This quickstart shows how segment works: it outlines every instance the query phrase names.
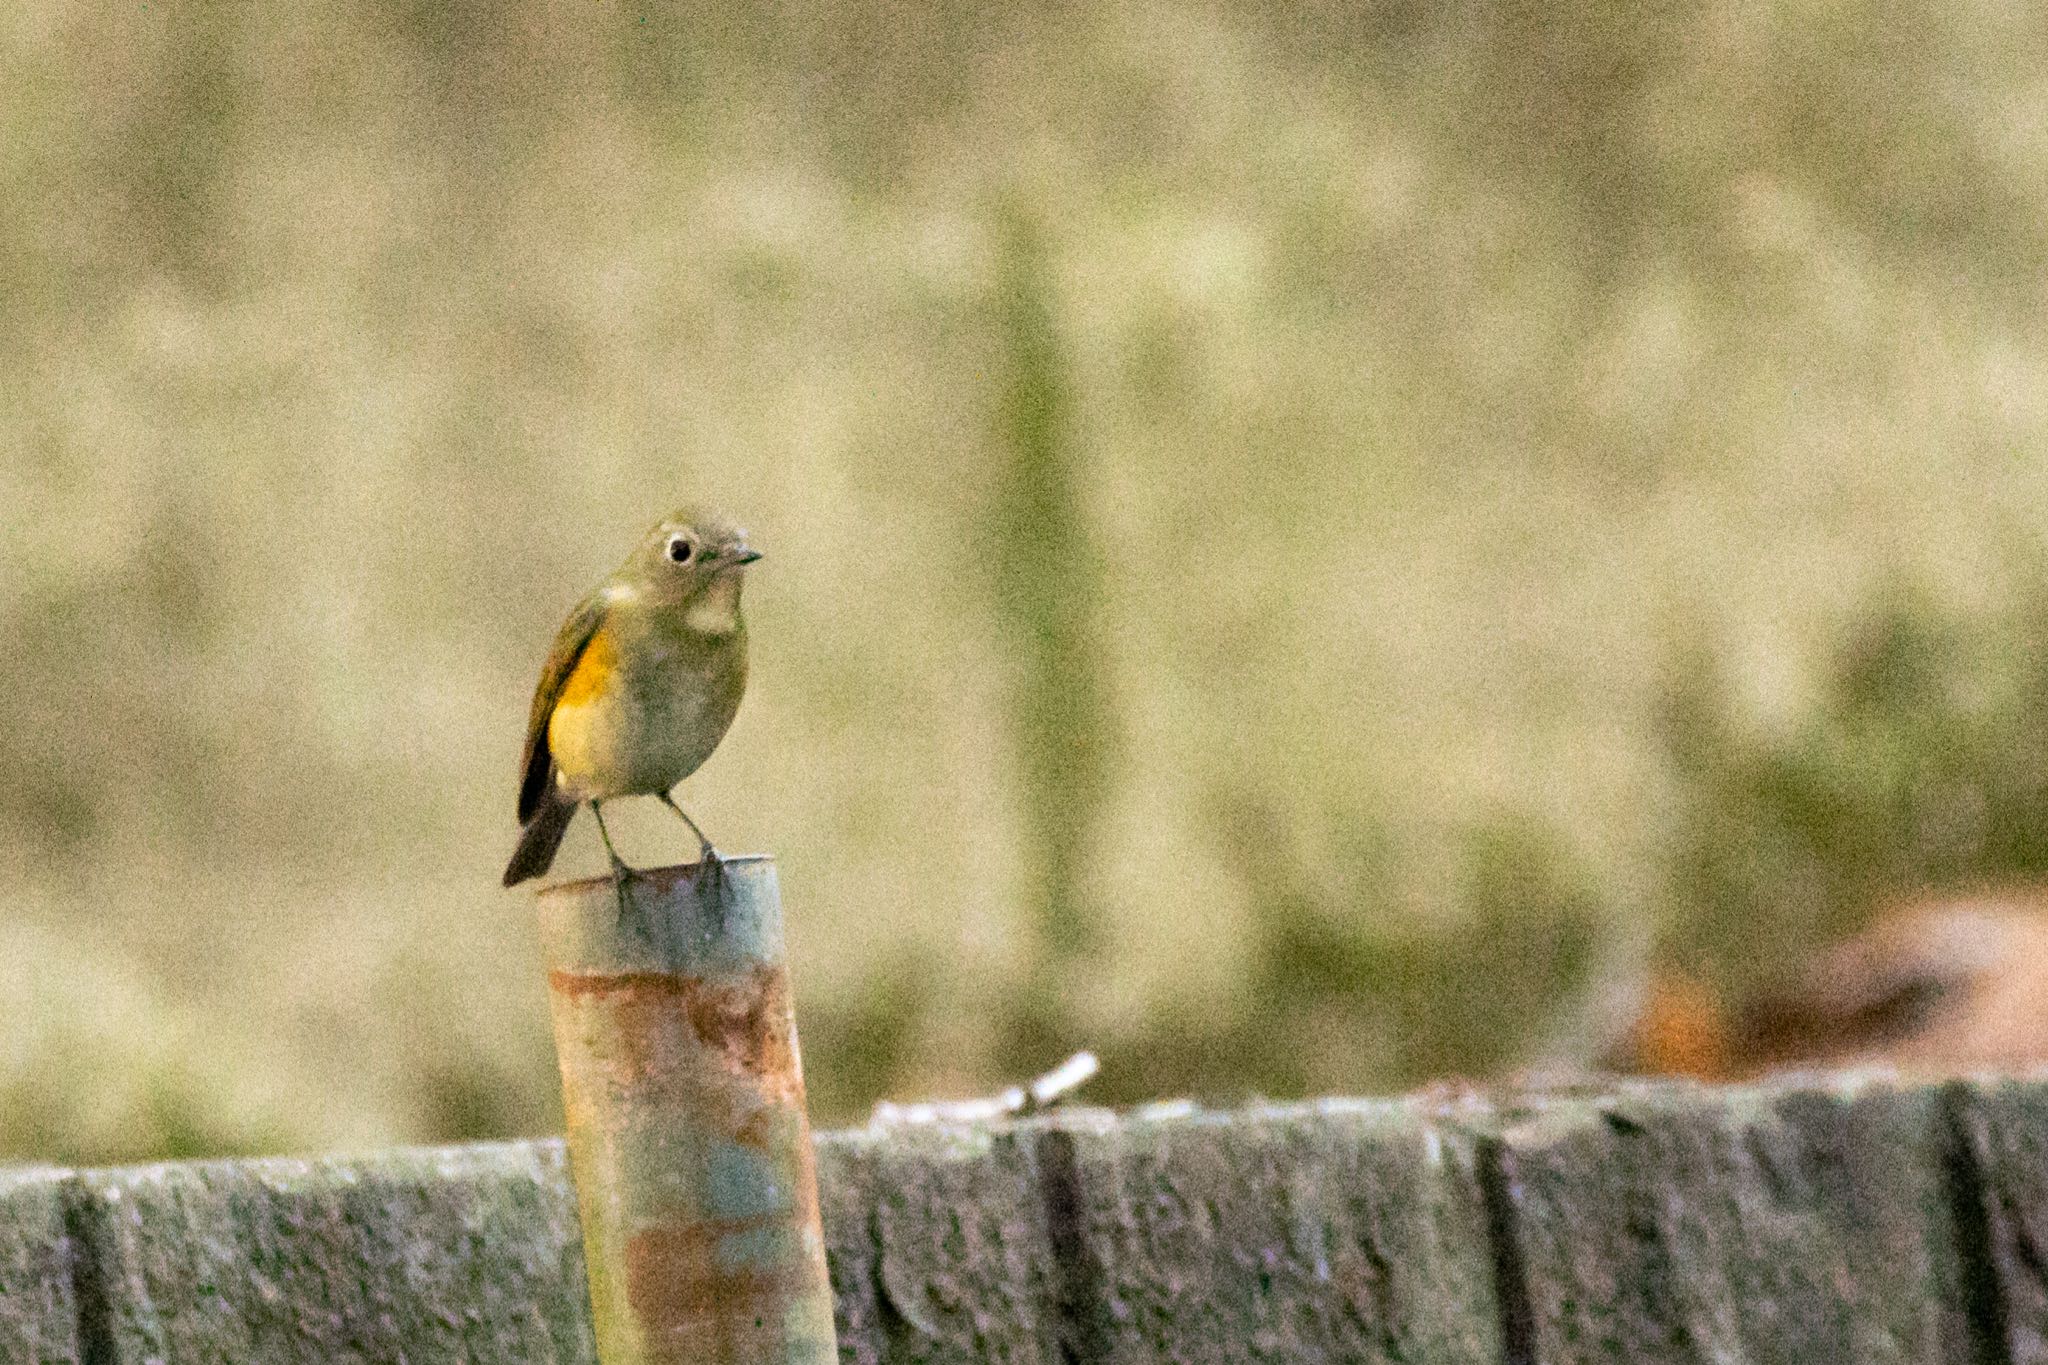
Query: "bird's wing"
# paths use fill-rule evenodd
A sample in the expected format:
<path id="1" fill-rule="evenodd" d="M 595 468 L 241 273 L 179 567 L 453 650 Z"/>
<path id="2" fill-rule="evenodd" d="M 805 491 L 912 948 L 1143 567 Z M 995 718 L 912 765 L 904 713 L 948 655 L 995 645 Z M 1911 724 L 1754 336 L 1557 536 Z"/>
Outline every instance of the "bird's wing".
<path id="1" fill-rule="evenodd" d="M 1897 1044 L 1929 1025 L 1943 1008 L 1952 1008 L 1982 974 L 1960 965 L 1923 958 L 1875 961 L 1868 944 L 1853 941 L 1821 955 L 1789 982 L 1758 994 L 1741 1013 L 1742 1033 L 1758 1048 L 1773 1055 L 1813 1055 Z"/>
<path id="2" fill-rule="evenodd" d="M 523 777 L 518 799 L 518 817 L 522 825 L 532 818 L 548 788 L 552 760 L 548 740 L 548 724 L 566 681 L 605 618 L 608 602 L 601 588 L 578 603 L 560 629 L 541 674 L 532 702 L 524 753 Z"/>

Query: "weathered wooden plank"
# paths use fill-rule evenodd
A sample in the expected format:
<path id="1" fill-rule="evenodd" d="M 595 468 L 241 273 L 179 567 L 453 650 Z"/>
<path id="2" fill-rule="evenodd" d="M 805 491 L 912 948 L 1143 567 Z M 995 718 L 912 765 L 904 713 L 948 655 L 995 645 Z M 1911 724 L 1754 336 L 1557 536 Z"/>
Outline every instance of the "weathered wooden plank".
<path id="1" fill-rule="evenodd" d="M 846 1365 L 1261 1361 L 1793 1362 L 2048 1361 L 2048 1087 L 2037 1080 L 1904 1089 L 1866 1079 L 1825 1080 L 1718 1092 L 1666 1085 L 1529 1101 L 1504 1114 L 1469 1104 L 1452 1119 L 1417 1102 L 1354 1102 L 1121 1119 L 1088 1111 L 990 1129 L 926 1127 L 822 1135 L 819 1182 Z M 212 1162 L 81 1174 L 24 1170 L 0 1175 L 0 1360 L 37 1362 L 592 1361 L 579 1239 L 560 1143 L 545 1142 L 305 1161 Z"/>
<path id="2" fill-rule="evenodd" d="M 2048 1086 L 2037 1079 L 1956 1083 L 1948 1093 L 1969 1168 L 1962 1173 L 1964 1192 L 1976 1205 L 1965 1212 L 1966 1241 L 1985 1263 L 1978 1269 L 1987 1282 L 1974 1287 L 1983 1333 L 1997 1342 L 2013 1365 L 2048 1364 Z"/>
<path id="3" fill-rule="evenodd" d="M 231 1361 L 341 1365 L 417 1361 L 563 1365 L 595 1362 L 576 1215 L 558 1141 L 384 1152 L 358 1159 L 264 1160 L 175 1164 L 88 1174 L 84 1181 L 112 1361 L 128 1365 Z"/>
<path id="4" fill-rule="evenodd" d="M 83 1359 L 71 1241 L 65 1226 L 71 1173 L 54 1168 L 0 1169 L 0 1361 L 30 1365 L 75 1365 Z"/>
<path id="5" fill-rule="evenodd" d="M 1543 1365 L 1855 1362 L 1945 1362 L 1971 1359 L 1945 1168 L 1945 1132 L 1937 1093 L 1853 1078 L 1712 1092 L 1689 1087 L 1644 1087 L 1596 1100 L 1538 1104 L 1500 1132 L 1496 1220 L 1512 1245 L 1527 1317 L 1516 1350 Z"/>
<path id="6" fill-rule="evenodd" d="M 192 1163 L 95 1173 L 85 1182 L 110 1296 L 109 1330 L 117 1360 L 368 1360 L 592 1361 L 573 1199 L 557 1142 L 377 1154 L 357 1160 Z M 842 1360 L 885 1364 L 1055 1360 L 1047 1314 L 1049 1261 L 1031 1151 L 1012 1132 L 908 1129 L 822 1135 L 819 1153 L 825 1220 L 840 1314 Z"/>
<path id="7" fill-rule="evenodd" d="M 820 1140 L 820 1188 L 839 1322 L 840 1358 L 849 1365 L 1037 1365 L 1060 1360 L 1053 1312 L 1055 1282 L 1035 1152 L 1020 1130 L 921 1125 L 827 1135 Z"/>
<path id="8" fill-rule="evenodd" d="M 1062 1255 L 1061 1307 L 1070 1358 L 1093 1362 L 1481 1362 L 1499 1358 L 1499 1322 L 1472 1141 L 1432 1124 L 1417 1106 L 1395 1102 L 1326 1101 L 1320 1104 L 1115 1121 L 1100 1115 L 1064 1119 L 1047 1129 L 1039 1143 L 1054 1240 Z"/>
<path id="9" fill-rule="evenodd" d="M 821 1219 L 835 1304 L 835 1327 L 841 1365 L 874 1365 L 887 1359 L 887 1337 L 877 1296 L 875 1274 L 878 1257 L 871 1214 L 877 1177 L 874 1144 L 845 1133 L 819 1133 L 816 1142 Z"/>

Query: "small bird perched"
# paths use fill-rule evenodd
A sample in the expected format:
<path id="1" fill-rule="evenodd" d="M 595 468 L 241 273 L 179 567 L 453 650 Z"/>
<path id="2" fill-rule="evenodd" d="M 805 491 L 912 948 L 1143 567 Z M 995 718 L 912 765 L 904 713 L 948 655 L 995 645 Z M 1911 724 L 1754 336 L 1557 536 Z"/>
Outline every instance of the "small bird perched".
<path id="1" fill-rule="evenodd" d="M 1640 1073 L 1689 1075 L 1710 1080 L 1746 1079 L 1781 1071 L 1880 1064 L 1927 1078 L 2032 1068 L 2048 1059 L 2048 897 L 2038 888 L 2016 886 L 1908 902 L 1878 915 L 1862 932 L 1796 957 L 1731 1011 L 1705 983 L 1668 969 L 1653 976 L 1639 1019 L 1605 1060 L 1616 1069 Z"/>
<path id="2" fill-rule="evenodd" d="M 712 512 L 686 507 L 656 525 L 620 567 L 573 609 L 554 641 L 532 700 L 517 810 L 524 832 L 502 878 L 508 887 L 547 871 L 578 805 L 589 800 L 624 903 L 632 871 L 612 846 L 600 807 L 613 797 L 655 795 L 697 834 L 704 871 L 715 877 L 720 868 L 716 850 L 670 793 L 712 754 L 736 715 L 747 678 L 746 635 L 739 602 L 744 568 L 760 558 L 739 528 Z"/>

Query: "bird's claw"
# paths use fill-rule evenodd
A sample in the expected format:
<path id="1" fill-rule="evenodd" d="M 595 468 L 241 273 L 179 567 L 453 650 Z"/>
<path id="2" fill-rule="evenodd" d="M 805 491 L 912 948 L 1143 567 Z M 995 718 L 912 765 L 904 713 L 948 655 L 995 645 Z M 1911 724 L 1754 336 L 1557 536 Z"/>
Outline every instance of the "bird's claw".
<path id="1" fill-rule="evenodd" d="M 724 861 L 713 845 L 706 841 L 701 844 L 698 864 L 695 879 L 705 886 L 716 888 L 725 875 Z"/>
<path id="2" fill-rule="evenodd" d="M 639 918 L 637 907 L 633 900 L 630 889 L 630 883 L 638 878 L 638 872 L 615 857 L 612 862 L 612 872 L 619 913 L 619 921 L 622 926 L 630 921 L 637 923 Z"/>

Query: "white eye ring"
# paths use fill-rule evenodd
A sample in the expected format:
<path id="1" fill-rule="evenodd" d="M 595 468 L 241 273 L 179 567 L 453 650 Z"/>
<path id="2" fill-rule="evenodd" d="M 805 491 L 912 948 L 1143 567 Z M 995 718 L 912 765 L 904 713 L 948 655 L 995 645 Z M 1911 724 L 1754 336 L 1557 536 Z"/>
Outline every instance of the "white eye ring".
<path id="1" fill-rule="evenodd" d="M 667 542 L 666 551 L 667 557 L 672 561 L 679 564 L 688 564 L 693 557 L 695 549 L 688 537 L 680 534 L 671 537 Z"/>

